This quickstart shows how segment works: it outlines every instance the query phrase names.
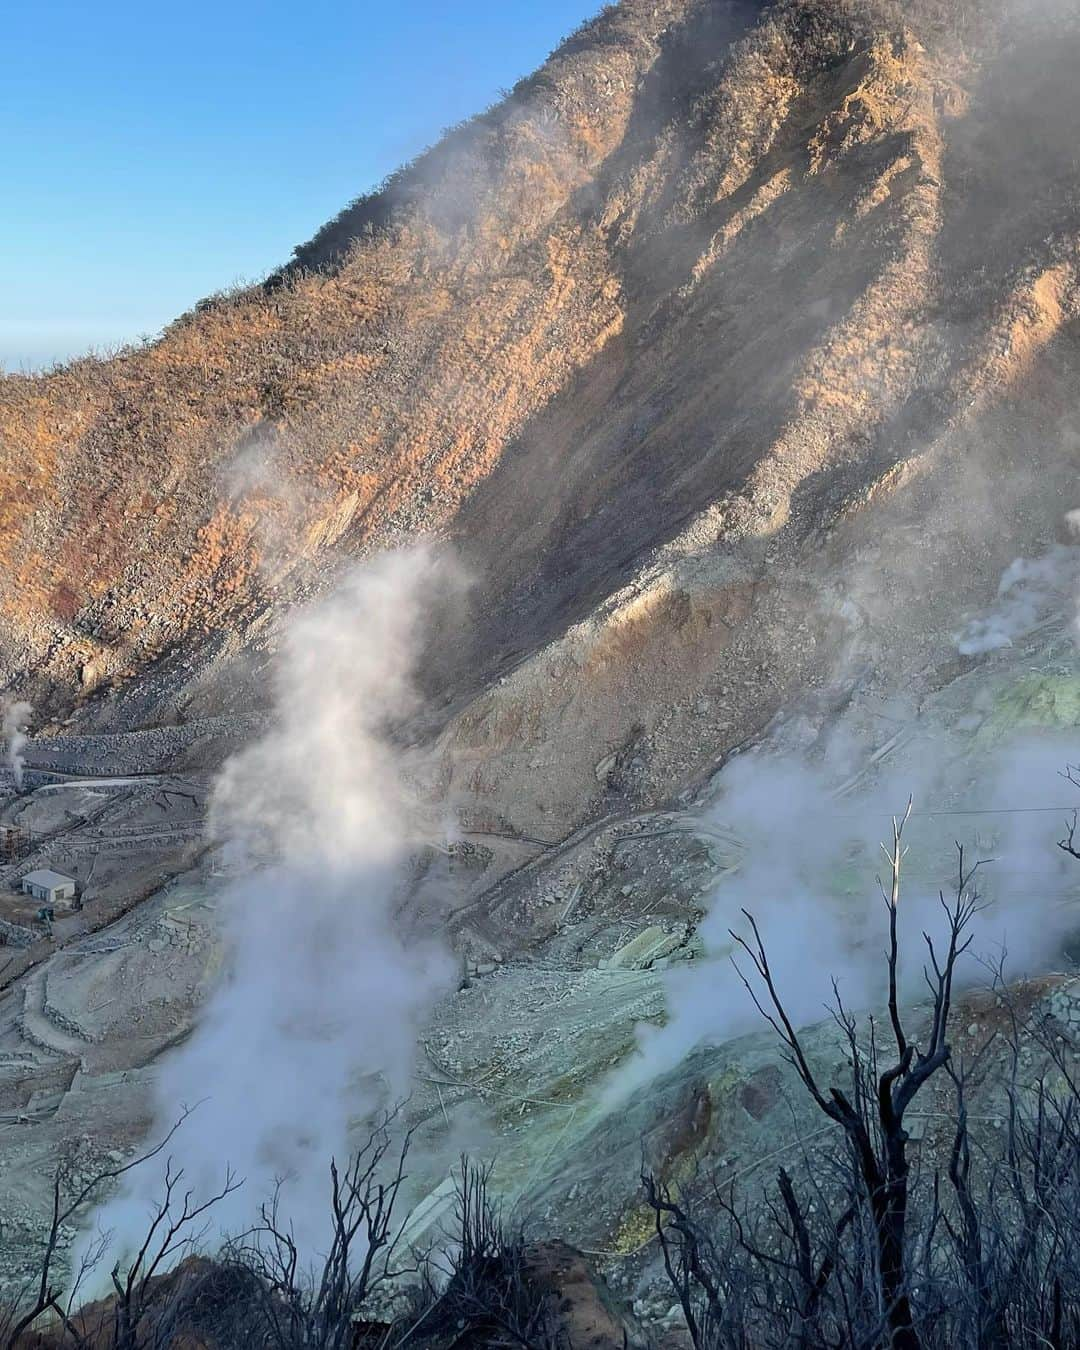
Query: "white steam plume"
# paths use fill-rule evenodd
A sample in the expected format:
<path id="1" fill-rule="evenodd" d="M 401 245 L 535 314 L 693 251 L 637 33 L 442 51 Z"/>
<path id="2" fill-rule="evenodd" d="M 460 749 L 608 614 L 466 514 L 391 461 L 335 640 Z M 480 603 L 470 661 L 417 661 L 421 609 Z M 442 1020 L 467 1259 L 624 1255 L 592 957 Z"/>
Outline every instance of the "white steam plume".
<path id="1" fill-rule="evenodd" d="M 225 840 L 240 872 L 219 900 L 227 952 L 226 971 L 190 1039 L 162 1065 L 157 1087 L 155 1138 L 172 1126 L 184 1105 L 198 1106 L 169 1146 L 196 1197 L 218 1190 L 228 1165 L 245 1183 L 210 1214 L 216 1229 L 236 1232 L 250 1223 L 282 1177 L 281 1207 L 306 1257 L 319 1250 L 328 1218 L 328 1163 L 347 1154 L 350 1121 L 397 1102 L 408 1088 L 418 1026 L 453 977 L 454 965 L 438 940 L 409 930 L 399 907 L 407 857 L 435 833 L 403 781 L 403 760 L 388 741 L 387 725 L 414 707 L 412 682 L 425 608 L 447 598 L 448 568 L 421 550 L 384 557 L 355 571 L 332 598 L 298 615 L 288 629 L 276 676 L 274 729 L 225 765 L 211 804 L 214 836 Z M 158 1160 L 131 1173 L 131 1185 L 96 1217 L 96 1226 L 114 1232 L 112 1261 L 145 1232 L 148 1211 L 162 1191 Z"/>
<path id="2" fill-rule="evenodd" d="M 1007 951 L 1007 969 L 1014 977 L 1046 969 L 1058 955 L 1065 936 L 1078 926 L 1075 905 L 1080 866 L 1057 848 L 1064 812 L 1029 809 L 1040 804 L 1061 806 L 1061 766 L 1076 758 L 1080 745 L 1038 743 L 1010 751 L 978 793 L 985 815 L 931 815 L 933 767 L 925 764 L 917 782 L 907 773 L 853 798 L 833 798 L 834 775 L 786 756 L 748 755 L 734 761 L 722 775 L 723 796 L 709 822 L 735 834 L 742 845 L 738 868 L 717 883 L 699 932 L 706 949 L 705 959 L 671 969 L 667 976 L 668 1019 L 664 1025 L 640 1027 L 638 1054 L 614 1073 L 606 1094 L 610 1104 L 674 1067 L 700 1043 L 717 1045 L 765 1026 L 730 960 L 734 946 L 728 930 L 750 936 L 743 909 L 757 920 L 778 988 L 795 1025 L 809 1025 L 826 1017 L 834 977 L 845 1003 L 853 1010 L 880 1008 L 886 1001 L 884 950 L 888 924 L 876 879 L 887 868 L 879 844 L 891 839 L 891 815 L 903 812 L 908 792 L 914 790 L 916 810 L 904 834 L 909 847 L 898 914 L 901 953 L 900 988 L 905 999 L 923 997 L 924 930 L 934 936 L 945 930 L 938 889 L 947 895 L 958 864 L 952 840 L 967 845 L 966 864 L 993 857 L 977 878 L 986 905 L 973 922 L 974 943 L 958 970 L 958 982 L 988 982 L 989 973 L 978 957 L 993 962 Z"/>
<path id="3" fill-rule="evenodd" d="M 22 790 L 24 775 L 24 757 L 23 752 L 28 739 L 27 729 L 33 710 L 31 705 L 24 701 L 9 700 L 4 703 L 0 720 L 0 732 L 4 740 L 6 762 L 12 774 L 16 788 Z"/>
<path id="4" fill-rule="evenodd" d="M 1034 630 L 1046 619 L 1060 612 L 1075 613 L 1080 587 L 1080 547 L 1059 544 L 1035 559 L 1017 558 L 1003 573 L 998 588 L 997 603 L 985 615 L 971 619 L 955 641 L 962 655 L 982 655 L 1011 646 Z M 1075 535 L 1080 524 L 1080 513 L 1070 511 L 1065 519 L 1071 533 Z"/>

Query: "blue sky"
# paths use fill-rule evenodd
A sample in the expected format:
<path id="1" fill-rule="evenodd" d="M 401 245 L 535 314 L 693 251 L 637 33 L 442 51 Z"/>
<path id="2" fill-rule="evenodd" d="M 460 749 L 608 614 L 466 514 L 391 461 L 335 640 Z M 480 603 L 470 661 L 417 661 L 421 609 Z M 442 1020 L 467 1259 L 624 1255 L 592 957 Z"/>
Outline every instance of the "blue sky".
<path id="1" fill-rule="evenodd" d="M 559 40 L 599 7 L 599 0 L 341 0 L 269 1 L 42 0 L 6 8 L 4 26 L 5 73 L 0 85 L 0 125 L 4 133 L 4 203 L 0 213 L 0 365 L 21 370 L 154 331 L 205 294 L 264 274 L 339 209 L 437 137 L 443 127 L 480 110 L 542 61 Z"/>

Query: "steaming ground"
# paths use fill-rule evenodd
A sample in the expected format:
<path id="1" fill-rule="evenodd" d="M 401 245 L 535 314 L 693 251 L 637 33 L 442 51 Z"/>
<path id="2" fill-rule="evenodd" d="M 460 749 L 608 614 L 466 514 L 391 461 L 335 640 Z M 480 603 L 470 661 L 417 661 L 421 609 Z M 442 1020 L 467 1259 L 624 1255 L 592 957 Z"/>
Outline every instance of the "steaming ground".
<path id="1" fill-rule="evenodd" d="M 419 1028 L 450 983 L 454 968 L 444 944 L 412 922 L 402 902 L 408 860 L 426 845 L 444 842 L 447 822 L 423 810 L 405 782 L 403 756 L 392 749 L 388 729 L 414 707 L 413 677 L 425 612 L 450 600 L 447 566 L 423 551 L 388 556 L 354 573 L 331 599 L 295 617 L 276 672 L 273 729 L 228 763 L 214 788 L 210 823 L 232 877 L 217 901 L 224 927 L 225 969 L 190 1038 L 164 1061 L 156 1084 L 152 1137 L 163 1136 L 187 1108 L 195 1108 L 169 1146 L 169 1159 L 199 1203 L 223 1187 L 227 1174 L 241 1184 L 212 1211 L 213 1233 L 240 1233 L 256 1221 L 260 1206 L 278 1196 L 282 1222 L 293 1229 L 305 1263 L 324 1247 L 329 1160 L 348 1155 L 350 1123 L 393 1108 L 409 1091 Z M 109 1265 L 141 1240 L 152 1207 L 163 1197 L 163 1159 L 131 1173 L 131 1184 L 94 1217 L 94 1228 L 114 1235 Z"/>
<path id="2" fill-rule="evenodd" d="M 1080 595 L 1080 548 L 1059 545 L 1036 559 L 1017 558 L 1003 574 L 998 590 L 998 603 L 988 614 L 971 619 L 957 639 L 958 652 L 966 656 L 981 655 L 1007 647 L 1036 629 L 1040 623 L 1050 620 L 1065 606 L 1075 605 Z M 1068 518 L 1070 525 L 1080 520 L 1080 512 L 1070 512 Z"/>
<path id="3" fill-rule="evenodd" d="M 923 735 L 871 779 L 860 771 L 873 749 L 843 721 L 829 729 L 813 756 L 789 752 L 783 722 L 767 744 L 735 759 L 714 781 L 711 806 L 701 815 L 701 827 L 737 840 L 737 853 L 704 903 L 700 959 L 668 976 L 665 1021 L 642 1029 L 638 1053 L 615 1074 L 605 1093 L 613 1105 L 675 1067 L 698 1045 L 723 1043 L 750 1031 L 761 1019 L 742 979 L 748 961 L 734 938 L 751 939 L 750 914 L 762 936 L 777 983 L 795 1025 L 808 1025 L 828 1014 L 838 996 L 849 1009 L 871 1009 L 882 1001 L 885 906 L 883 884 L 893 823 L 915 806 L 904 835 L 903 891 L 898 926 L 903 955 L 898 975 L 901 997 L 917 1002 L 923 987 L 926 937 L 943 933 L 942 899 L 956 893 L 961 862 L 982 902 L 971 927 L 972 947 L 958 965 L 958 987 L 985 984 L 1000 963 L 1014 980 L 1039 976 L 1061 962 L 1063 943 L 1077 929 L 1075 861 L 1055 846 L 1067 828 L 1073 787 L 1062 782 L 1065 766 L 1080 762 L 1080 731 L 1026 740 L 1022 733 L 980 760 L 974 778 L 970 746 L 964 738 Z M 1057 545 L 1037 558 L 1018 558 L 1003 572 L 994 604 L 969 620 L 955 641 L 962 656 L 979 656 L 1013 647 L 1040 629 L 1074 615 L 1080 595 L 1080 548 Z M 1078 513 L 1070 512 L 1065 523 L 1071 531 Z"/>
<path id="4" fill-rule="evenodd" d="M 1005 929 L 1012 967 L 1065 968 L 1076 886 L 1070 860 L 1055 847 L 1074 795 L 1058 771 L 1076 752 L 1080 674 L 1067 584 L 1057 610 L 978 659 L 942 649 L 940 676 L 904 686 L 865 678 L 865 645 L 878 631 L 857 615 L 837 630 L 834 670 L 822 689 L 793 698 L 754 743 L 683 800 L 655 806 L 619 805 L 554 848 L 446 821 L 416 799 L 412 783 L 446 778 L 437 757 L 392 751 L 381 729 L 412 706 L 409 673 L 442 567 L 409 555 L 353 577 L 343 597 L 298 617 L 281 656 L 273 726 L 233 761 L 209 792 L 213 852 L 118 922 L 105 922 L 105 890 L 78 918 L 104 926 L 70 942 L 8 987 L 0 1008 L 0 1089 L 19 1087 L 0 1123 L 0 1201 L 10 1219 L 3 1254 L 14 1270 L 32 1249 L 56 1157 L 72 1156 L 84 1174 L 116 1148 L 125 1159 L 168 1127 L 183 1104 L 201 1103 L 174 1142 L 174 1156 L 197 1186 L 217 1188 L 230 1162 L 245 1182 L 216 1216 L 222 1227 L 241 1228 L 283 1172 L 297 1224 L 317 1246 L 327 1153 L 341 1153 L 365 1115 L 411 1088 L 404 1119 L 414 1129 L 413 1196 L 435 1195 L 427 1220 L 436 1227 L 447 1210 L 447 1170 L 463 1146 L 495 1157 L 497 1186 L 532 1226 L 607 1252 L 637 1246 L 633 1221 L 642 1134 L 676 1158 L 752 1160 L 791 1146 L 792 1109 L 778 1089 L 776 1051 L 723 956 L 741 902 L 759 915 L 801 1017 L 818 1021 L 835 973 L 853 1005 L 878 1003 L 872 964 L 881 948 L 878 841 L 913 792 L 904 915 L 932 914 L 937 886 L 951 883 L 954 838 L 993 862 L 980 879 L 990 902 L 979 948 L 995 950 Z M 147 822 L 183 810 L 197 823 L 206 786 L 95 779 L 33 790 L 9 808 L 53 834 L 52 862 L 98 838 L 101 803 Z M 157 1188 L 150 1170 L 95 1219 L 129 1241 Z M 400 939 L 404 896 L 449 919 L 445 943 Z M 446 832 L 454 839 L 448 867 L 403 867 L 406 857 L 442 858 Z M 93 865 L 113 886 L 131 865 L 123 854 Z M 822 587 L 821 611 L 834 613 L 836 587 Z M 28 747 L 29 764 L 52 752 L 39 740 Z M 828 1036 L 814 1033 L 828 1064 Z"/>
<path id="5" fill-rule="evenodd" d="M 26 701 L 9 699 L 0 704 L 2 711 L 0 718 L 0 737 L 4 743 L 6 764 L 11 774 L 16 789 L 21 788 L 23 783 L 24 748 L 27 742 L 27 728 L 33 711 L 31 705 Z"/>
<path id="6" fill-rule="evenodd" d="M 904 1001 L 917 1002 L 924 991 L 925 933 L 940 941 L 946 930 L 941 898 L 955 895 L 959 864 L 958 844 L 965 843 L 964 868 L 978 867 L 968 889 L 982 896 L 982 906 L 972 925 L 973 945 L 958 967 L 958 989 L 987 984 L 1002 959 L 1014 980 L 1039 976 L 1060 962 L 1064 940 L 1077 929 L 1075 866 L 1056 846 L 1068 810 L 1038 805 L 1066 795 L 1055 787 L 1062 764 L 1080 757 L 1079 733 L 1050 745 L 1014 746 L 987 765 L 987 775 L 970 790 L 964 763 L 934 762 L 934 747 L 850 797 L 836 791 L 850 775 L 853 746 L 814 765 L 790 756 L 751 753 L 735 761 L 717 780 L 718 802 L 702 820 L 703 827 L 721 827 L 739 842 L 739 856 L 706 901 L 707 912 L 697 931 L 703 949 L 700 959 L 671 973 L 666 982 L 666 1020 L 641 1032 L 639 1052 L 616 1075 L 607 1091 L 613 1104 L 678 1066 L 700 1044 L 721 1045 L 760 1026 L 760 1015 L 738 973 L 750 965 L 731 935 L 753 939 L 746 912 L 755 919 L 788 1011 L 797 1026 L 813 1024 L 828 1014 L 836 992 L 850 1010 L 872 1009 L 882 1004 L 887 913 L 880 877 L 889 877 L 882 847 L 891 844 L 891 818 L 903 819 L 908 792 L 916 805 L 904 833 L 903 887 L 898 926 L 902 949 L 898 988 Z"/>
<path id="7" fill-rule="evenodd" d="M 832 5 L 719 6 L 707 0 L 626 0 L 394 190 L 347 213 L 303 256 L 316 270 L 201 307 L 148 349 L 1 388 L 5 481 L 16 523 L 0 540 L 3 683 L 37 708 L 38 735 L 23 744 L 24 710 L 7 717 L 8 767 L 26 789 L 1 801 L 2 821 L 33 832 L 34 854 L 5 867 L 0 985 L 0 1281 L 29 1272 L 58 1159 L 80 1177 L 136 1153 L 197 1102 L 174 1148 L 193 1185 L 216 1189 L 230 1163 L 245 1180 L 215 1219 L 241 1227 L 278 1179 L 307 1246 L 318 1245 L 327 1153 L 344 1151 L 365 1116 L 410 1088 L 414 1189 L 436 1225 L 454 1155 L 490 1140 L 498 1187 L 529 1225 L 595 1251 L 637 1292 L 653 1231 L 638 1191 L 642 1150 L 675 1181 L 697 1167 L 753 1179 L 817 1130 L 724 956 L 742 904 L 757 914 L 822 1074 L 844 1071 L 834 1026 L 819 1019 L 834 973 L 851 1004 L 878 1005 L 878 842 L 914 793 L 902 917 L 916 930 L 955 868 L 954 839 L 986 862 L 978 948 L 1031 972 L 1047 1013 L 1080 1023 L 1072 976 L 1078 870 L 1054 845 L 1076 798 L 1058 776 L 1080 728 L 1076 534 L 1059 517 L 1076 500 L 1078 7 L 999 5 L 1004 24 L 983 29 L 984 6 Z M 441 567 L 414 557 L 380 563 L 293 627 L 291 601 L 329 591 L 352 559 L 429 529 L 459 538 L 479 578 L 470 626 L 442 608 Z M 88 903 L 43 931 L 13 889 L 32 864 L 78 875 Z M 149 1170 L 100 1214 L 122 1250 L 158 1189 Z M 995 1008 L 969 985 L 957 1013 L 965 1054 L 983 1047 Z M 398 756 L 384 733 L 415 709 L 405 741 L 427 750 Z M 972 1114 L 994 1119 L 993 1082 L 972 1083 Z M 268 730 L 258 696 L 278 657 L 276 710 Z M 413 800 L 417 780 L 432 786 L 433 815 Z"/>

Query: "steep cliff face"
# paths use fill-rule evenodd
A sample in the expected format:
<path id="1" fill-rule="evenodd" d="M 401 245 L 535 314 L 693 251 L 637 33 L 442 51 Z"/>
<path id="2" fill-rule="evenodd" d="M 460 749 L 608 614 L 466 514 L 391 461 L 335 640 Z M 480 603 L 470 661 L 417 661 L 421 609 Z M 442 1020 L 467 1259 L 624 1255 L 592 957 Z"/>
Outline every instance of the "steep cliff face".
<path id="1" fill-rule="evenodd" d="M 327 226 L 268 284 L 200 305 L 150 347 L 0 383 L 0 675 L 47 714 L 115 728 L 249 707 L 282 605 L 329 582 L 345 560 L 425 532 L 452 538 L 476 577 L 471 621 L 434 642 L 427 674 L 457 794 L 521 827 L 561 835 L 612 792 L 649 799 L 678 788 L 768 718 L 789 691 L 819 682 L 845 644 L 829 605 L 845 590 L 912 611 L 925 630 L 945 634 L 963 600 L 979 598 L 1000 561 L 1048 531 L 1074 472 L 1069 403 L 1078 378 L 1078 102 L 1070 93 L 1080 45 L 1077 4 L 894 5 L 880 0 L 623 0 L 577 34 L 513 94 Z M 926 658 L 880 640 L 873 660 Z M 986 488 L 1009 478 L 1009 520 Z M 952 603 L 937 613 L 925 596 L 946 586 Z"/>

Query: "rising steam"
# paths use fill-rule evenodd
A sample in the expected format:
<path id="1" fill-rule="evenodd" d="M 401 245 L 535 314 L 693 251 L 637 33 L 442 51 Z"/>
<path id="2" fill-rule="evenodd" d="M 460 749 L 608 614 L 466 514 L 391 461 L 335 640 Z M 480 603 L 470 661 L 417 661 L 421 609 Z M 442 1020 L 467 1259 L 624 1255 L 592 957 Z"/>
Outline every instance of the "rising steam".
<path id="1" fill-rule="evenodd" d="M 412 683 L 425 611 L 446 596 L 446 569 L 421 550 L 383 558 L 354 572 L 333 598 L 299 615 L 289 626 L 276 676 L 274 729 L 227 764 L 216 787 L 212 807 L 213 836 L 224 841 L 235 878 L 218 900 L 227 952 L 227 970 L 189 1041 L 162 1066 L 157 1088 L 156 1131 L 163 1134 L 186 1106 L 199 1105 L 170 1146 L 196 1196 L 218 1190 L 228 1165 L 244 1182 L 212 1215 L 219 1229 L 235 1232 L 249 1224 L 282 1178 L 281 1208 L 305 1254 L 318 1250 L 327 1208 L 327 1164 L 347 1153 L 350 1123 L 397 1101 L 407 1090 L 418 1025 L 452 976 L 452 963 L 438 940 L 411 929 L 401 904 L 406 859 L 436 832 L 404 782 L 405 760 L 392 748 L 387 727 L 415 706 Z M 97 1217 L 100 1227 L 114 1230 L 114 1253 L 120 1255 L 145 1229 L 147 1210 L 160 1195 L 161 1174 L 149 1166 L 132 1173 L 132 1186 Z"/>
<path id="2" fill-rule="evenodd" d="M 3 703 L 0 715 L 0 735 L 2 735 L 5 752 L 5 761 L 13 777 L 16 789 L 21 790 L 24 776 L 24 749 L 28 739 L 27 730 L 33 709 L 28 702 L 11 700 Z"/>
<path id="3" fill-rule="evenodd" d="M 1080 547 L 1057 545 L 1038 558 L 1017 558 L 1005 571 L 999 584 L 996 604 L 984 615 L 971 619 L 957 638 L 957 647 L 961 654 L 969 656 L 983 655 L 1012 646 L 1062 610 L 1074 608 L 1080 588 Z M 1072 528 L 1078 513 L 1070 512 L 1066 519 Z"/>
<path id="4" fill-rule="evenodd" d="M 755 916 L 779 990 L 795 1025 L 808 1025 L 826 1017 L 834 979 L 847 1007 L 857 1010 L 884 1006 L 885 905 L 875 881 L 885 865 L 879 844 L 890 838 L 891 816 L 913 790 L 917 807 L 933 808 L 951 768 L 928 747 L 917 770 L 909 768 L 850 798 L 836 796 L 837 764 L 810 765 L 789 755 L 749 754 L 734 761 L 721 776 L 721 798 L 704 823 L 739 842 L 732 868 L 716 885 L 698 933 L 705 946 L 705 959 L 672 969 L 667 978 L 667 1022 L 639 1028 L 638 1054 L 616 1072 L 606 1092 L 614 1102 L 674 1066 L 701 1043 L 717 1045 L 762 1027 L 761 1018 L 731 961 L 736 949 L 729 931 L 750 936 L 744 910 Z M 1067 933 L 1075 928 L 1076 864 L 1055 847 L 1064 813 L 1032 807 L 1059 798 L 1061 765 L 1078 757 L 1080 742 L 1013 746 L 979 790 L 984 816 L 915 810 L 904 837 L 910 848 L 898 917 L 902 964 L 899 975 L 902 998 L 916 1000 L 923 994 L 924 932 L 939 936 L 945 931 L 939 887 L 947 894 L 956 872 L 955 839 L 968 841 L 967 861 L 987 860 L 977 880 L 985 904 L 972 923 L 973 947 L 957 968 L 958 984 L 988 982 L 988 967 L 1007 954 L 1007 968 L 1014 977 L 1045 969 L 1059 953 Z"/>

